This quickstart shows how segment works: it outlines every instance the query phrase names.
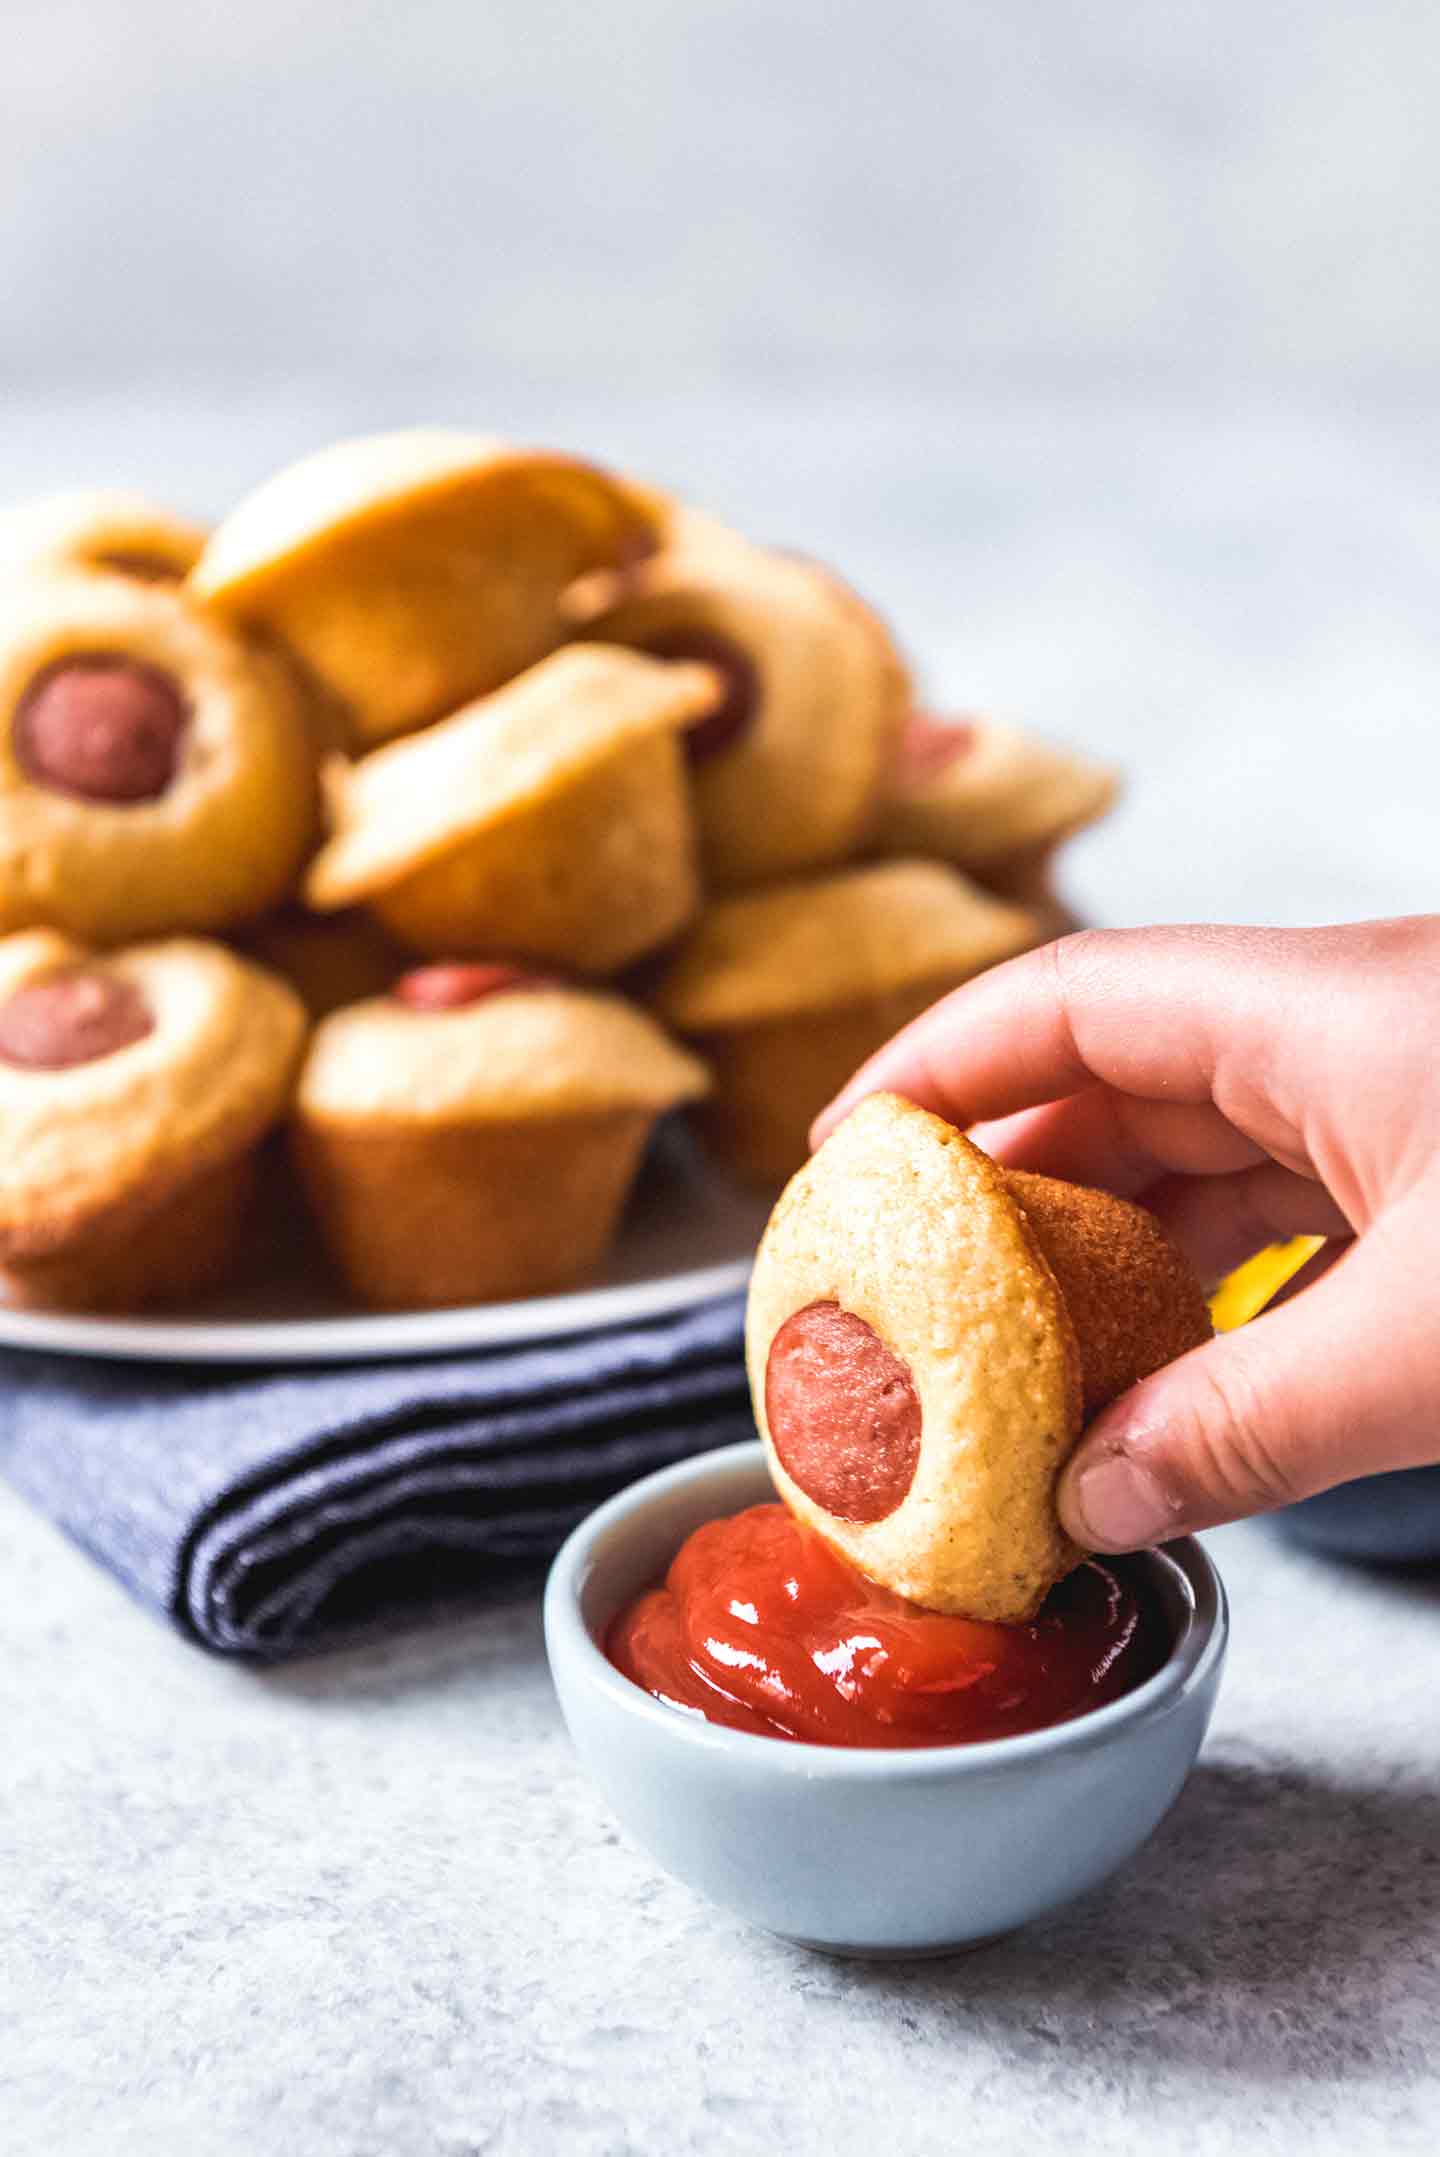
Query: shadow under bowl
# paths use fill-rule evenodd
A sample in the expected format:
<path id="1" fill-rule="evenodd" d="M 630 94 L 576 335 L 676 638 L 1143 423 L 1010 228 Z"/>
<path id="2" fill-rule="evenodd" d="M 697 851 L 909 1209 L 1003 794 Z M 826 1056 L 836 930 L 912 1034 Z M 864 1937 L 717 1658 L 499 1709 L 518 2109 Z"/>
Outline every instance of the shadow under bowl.
<path id="1" fill-rule="evenodd" d="M 1199 1751 L 1218 1688 L 1229 1632 L 1224 1588 L 1207 1554 L 1190 1538 L 1120 1563 L 1164 1616 L 1172 1644 L 1160 1670 L 1124 1698 L 1052 1728 L 989 1742 L 900 1750 L 830 1747 L 727 1730 L 657 1701 L 615 1670 L 599 1645 L 620 1608 L 661 1577 L 684 1539 L 701 1523 L 775 1497 L 760 1444 L 744 1443 L 685 1462 L 631 1486 L 596 1511 L 570 1536 L 552 1566 L 544 1599 L 547 1652 L 565 1720 L 576 1748 L 624 1827 L 670 1873 L 737 1916 L 810 1949 L 870 1957 L 929 1957 L 980 1944 L 1049 1912 L 1103 1880 L 1138 1850 L 1173 1804 Z"/>

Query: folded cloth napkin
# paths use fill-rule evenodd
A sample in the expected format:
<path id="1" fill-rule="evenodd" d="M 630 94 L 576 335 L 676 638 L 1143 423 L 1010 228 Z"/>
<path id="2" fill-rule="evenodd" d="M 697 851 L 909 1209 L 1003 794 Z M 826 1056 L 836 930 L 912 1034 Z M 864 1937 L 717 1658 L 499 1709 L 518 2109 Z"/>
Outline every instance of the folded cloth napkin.
<path id="1" fill-rule="evenodd" d="M 733 1296 L 640 1325 L 456 1360 L 282 1370 L 96 1361 L 23 1351 L 0 1354 L 0 1473 L 138 1596 L 203 1645 L 225 1654 L 273 1660 L 336 1638 L 397 1610 L 472 1591 L 550 1553 L 583 1515 L 626 1482 L 685 1456 L 753 1435 L 743 1361 L 743 1296 Z"/>

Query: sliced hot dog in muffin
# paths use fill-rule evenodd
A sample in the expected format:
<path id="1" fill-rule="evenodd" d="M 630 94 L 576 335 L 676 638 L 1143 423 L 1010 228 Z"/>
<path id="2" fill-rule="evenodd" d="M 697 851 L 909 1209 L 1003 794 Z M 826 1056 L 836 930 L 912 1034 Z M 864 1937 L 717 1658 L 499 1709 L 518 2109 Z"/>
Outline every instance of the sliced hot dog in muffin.
<path id="1" fill-rule="evenodd" d="M 833 573 L 810 560 L 694 532 L 636 567 L 613 609 L 588 624 L 584 633 L 672 660 L 702 660 L 724 679 L 724 699 L 686 737 L 707 882 L 727 891 L 827 866 L 852 857 L 869 832 L 910 701 L 909 678 L 902 656 L 883 621 Z"/>
<path id="2" fill-rule="evenodd" d="M 284 663 L 199 610 L 175 584 L 70 571 L 20 576 L 0 590 L 0 931 L 50 925 L 104 945 L 173 932 L 228 928 L 276 903 L 291 888 L 318 816 L 316 754 L 307 705 Z"/>
<path id="3" fill-rule="evenodd" d="M 0 1299 L 20 1304 L 85 1310 L 130 1309 L 193 1295 L 221 1276 L 235 1254 L 258 1145 L 286 1106 L 306 1030 L 301 1004 L 281 981 L 210 941 L 175 938 L 101 954 L 47 929 L 0 938 Z"/>
<path id="4" fill-rule="evenodd" d="M 1182 1257 L 1145 1209 L 1103 1193 L 1002 1169 L 951 1125 L 894 1095 L 866 1099 L 792 1180 L 769 1221 L 753 1271 L 746 1331 L 755 1413 L 781 1498 L 863 1573 L 922 1606 L 1000 1622 L 1025 1622 L 1082 1555 L 1063 1533 L 1055 1506 L 1056 1480 L 1086 1421 L 1133 1383 L 1211 1336 L 1205 1297 Z"/>

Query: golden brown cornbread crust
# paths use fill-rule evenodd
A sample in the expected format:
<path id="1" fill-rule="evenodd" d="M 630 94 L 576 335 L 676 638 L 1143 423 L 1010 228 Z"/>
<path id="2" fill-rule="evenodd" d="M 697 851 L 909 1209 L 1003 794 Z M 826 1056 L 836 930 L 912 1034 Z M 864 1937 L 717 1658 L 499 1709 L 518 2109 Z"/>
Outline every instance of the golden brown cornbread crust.
<path id="1" fill-rule="evenodd" d="M 312 863 L 305 883 L 309 902 L 325 910 L 358 901 L 420 869 L 480 832 L 492 830 L 536 807 L 619 752 L 652 735 L 677 732 L 712 706 L 717 686 L 712 669 L 670 664 L 594 645 L 577 643 L 420 734 L 377 750 L 353 766 L 337 761 L 326 772 L 333 835 Z"/>
<path id="2" fill-rule="evenodd" d="M 752 1275 L 747 1320 L 747 1359 L 756 1417 L 776 1486 L 785 1502 L 862 1571 L 919 1604 L 1003 1622 L 1025 1620 L 1080 1555 L 1060 1529 L 1054 1501 L 1055 1479 L 1081 1428 L 1081 1354 L 1059 1285 L 995 1164 L 948 1124 L 891 1095 L 866 1099 L 789 1184 L 766 1227 Z M 921 1452 L 910 1491 L 889 1516 L 869 1524 L 840 1521 L 817 1506 L 788 1476 L 775 1451 L 764 1415 L 768 1358 L 773 1335 L 792 1314 L 816 1302 L 835 1302 L 864 1321 L 908 1368 L 923 1411 Z"/>
<path id="3" fill-rule="evenodd" d="M 884 853 L 932 853 L 978 873 L 1049 850 L 1108 812 L 1119 794 L 1119 776 L 1108 766 L 989 719 L 975 719 L 973 741 L 949 764 L 929 777 L 914 778 L 893 767 L 876 827 L 876 845 Z"/>
<path id="4" fill-rule="evenodd" d="M 640 497 L 597 467 L 563 454 L 518 448 L 490 437 L 443 429 L 416 429 L 336 443 L 273 476 L 235 509 L 215 533 L 193 575 L 194 590 L 210 604 L 246 620 L 260 620 L 288 642 L 349 710 L 357 740 L 372 743 L 431 721 L 528 667 L 561 641 L 567 627 L 561 596 L 585 571 L 626 560 L 655 537 L 651 517 Z"/>
<path id="5" fill-rule="evenodd" d="M 679 546 L 638 565 L 618 606 L 592 623 L 586 633 L 641 648 L 661 637 L 699 633 L 726 639 L 741 649 L 757 671 L 759 690 L 755 721 L 733 742 L 697 764 L 693 773 L 704 866 L 709 879 L 724 889 L 758 883 L 841 860 L 856 849 L 875 819 L 885 771 L 895 753 L 911 698 L 908 671 L 883 621 L 836 575 L 807 560 L 767 551 L 681 522 Z"/>
<path id="6" fill-rule="evenodd" d="M 376 998 L 332 1015 L 317 1027 L 297 1091 L 300 1116 L 327 1124 L 445 1126 L 466 1122 L 510 1123 L 636 1109 L 655 1114 L 703 1094 L 709 1083 L 702 1063 L 672 1042 L 645 1013 L 610 993 L 546 985 L 499 991 L 470 1006 L 447 1011 L 419 1012 L 391 998 Z"/>
<path id="7" fill-rule="evenodd" d="M 356 1123 L 302 1116 L 292 1133 L 296 1163 L 331 1251 L 358 1297 L 381 1308 L 431 1307 L 543 1294 L 571 1287 L 600 1263 L 637 1170 L 655 1117 L 650 1109 L 630 1107 L 576 1115 L 403 1125 L 395 1120 Z"/>
<path id="8" fill-rule="evenodd" d="M 97 956 L 57 933 L 37 931 L 0 939 L 0 1002 L 60 969 L 92 962 L 137 987 L 155 1020 L 151 1034 L 104 1058 L 63 1070 L 33 1070 L 0 1062 L 0 1255 L 17 1260 L 44 1256 L 102 1228 L 111 1233 L 129 1213 L 147 1213 L 175 1189 L 249 1145 L 280 1115 L 289 1093 L 306 1028 L 303 1009 L 286 985 L 215 944 L 180 938 Z"/>
<path id="9" fill-rule="evenodd" d="M 706 909 L 662 976 L 651 999 L 662 1016 L 683 1034 L 717 1032 L 852 1004 L 928 983 L 957 982 L 1031 946 L 1040 934 L 1031 914 L 996 900 L 945 864 L 916 860 L 878 864 L 719 900 Z"/>
<path id="10" fill-rule="evenodd" d="M 626 566 L 585 572 L 562 596 L 561 609 L 577 634 L 588 634 L 589 625 L 654 580 L 662 558 L 666 580 L 681 564 L 693 579 L 738 557 L 748 568 L 760 550 L 746 537 L 713 516 L 632 477 L 626 482 L 653 520 L 655 535 L 653 549 Z"/>
<path id="11" fill-rule="evenodd" d="M 183 518 L 137 494 L 119 490 L 77 490 L 37 498 L 0 511 L 0 569 L 75 569 L 140 577 L 180 579 L 194 566 L 206 542 L 206 527 Z"/>
<path id="12" fill-rule="evenodd" d="M 1009 1168 L 1003 1172 L 1006 1188 L 1021 1208 L 1038 1245 L 1059 1281 L 1082 1357 L 1083 1415 L 1087 1423 L 1142 1376 L 1209 1340 L 1212 1328 L 1207 1300 L 1188 1263 L 1148 1211 L 1108 1193 Z"/>
<path id="13" fill-rule="evenodd" d="M 336 1014 L 320 1025 L 298 1089 L 294 1155 L 333 1254 L 358 1296 L 381 1307 L 446 1304 L 552 1292 L 571 1285 L 599 1263 L 658 1114 L 705 1089 L 706 1072 L 643 1013 L 611 994 L 542 984 L 511 987 L 450 1011 L 422 1011 L 387 997 Z"/>
<path id="14" fill-rule="evenodd" d="M 0 591 L 0 932 L 49 923 L 92 941 L 119 944 L 141 935 L 223 927 L 273 903 L 289 887 L 314 828 L 316 809 L 315 753 L 306 714 L 289 673 L 280 662 L 201 613 L 177 587 L 78 573 L 19 577 Z M 158 799 L 115 803 L 73 798 L 30 777 L 11 746 L 14 716 L 36 677 L 67 659 L 100 655 L 147 664 L 173 677 L 191 712 L 175 779 Z"/>

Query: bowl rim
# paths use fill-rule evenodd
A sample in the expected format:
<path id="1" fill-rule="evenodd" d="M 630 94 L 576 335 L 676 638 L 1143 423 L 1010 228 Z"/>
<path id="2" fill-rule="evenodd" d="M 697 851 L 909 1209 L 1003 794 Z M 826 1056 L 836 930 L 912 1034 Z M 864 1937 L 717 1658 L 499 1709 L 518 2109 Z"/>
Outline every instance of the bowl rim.
<path id="1" fill-rule="evenodd" d="M 596 1565 L 596 1545 L 677 1491 L 751 1469 L 770 1477 L 763 1447 L 758 1439 L 717 1448 L 651 1473 L 612 1496 L 573 1529 L 551 1564 L 544 1595 L 544 1630 L 552 1677 L 558 1685 L 556 1662 L 563 1659 L 578 1681 L 601 1694 L 614 1711 L 652 1729 L 660 1738 L 778 1774 L 864 1780 L 882 1776 L 917 1781 L 1002 1774 L 1048 1756 L 1087 1752 L 1173 1710 L 1184 1697 L 1207 1683 L 1226 1652 L 1229 1628 L 1228 1598 L 1216 1564 L 1195 1538 L 1187 1536 L 1133 1556 L 1170 1579 L 1179 1590 L 1183 1615 L 1167 1659 L 1151 1677 L 1121 1698 L 1056 1725 L 1002 1738 L 946 1745 L 889 1748 L 838 1746 L 730 1729 L 653 1697 L 611 1664 L 586 1623 L 581 1601 Z"/>

